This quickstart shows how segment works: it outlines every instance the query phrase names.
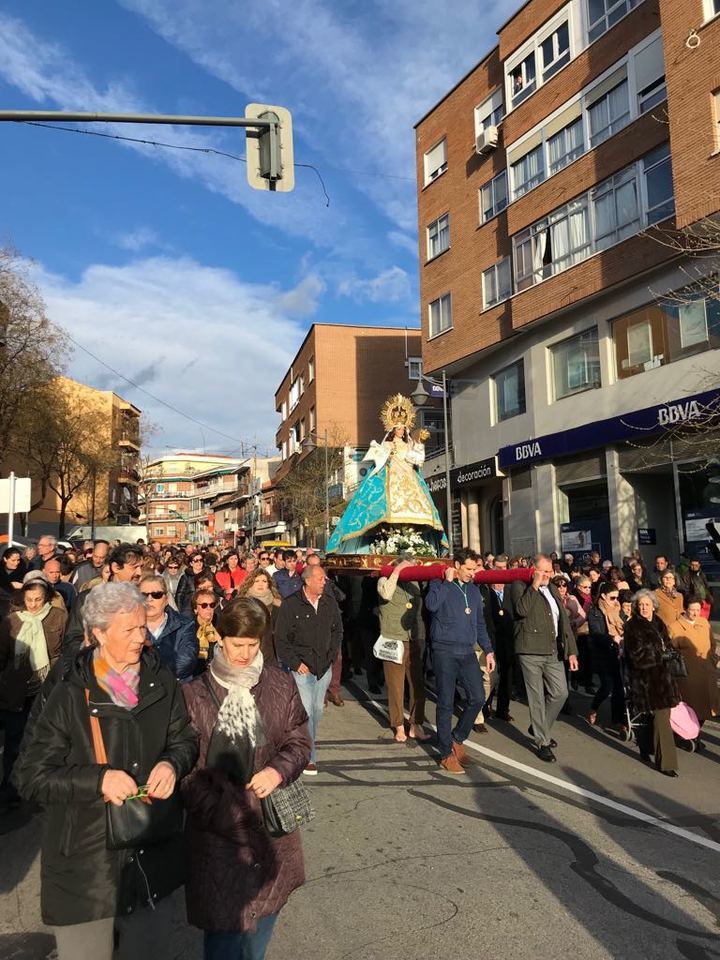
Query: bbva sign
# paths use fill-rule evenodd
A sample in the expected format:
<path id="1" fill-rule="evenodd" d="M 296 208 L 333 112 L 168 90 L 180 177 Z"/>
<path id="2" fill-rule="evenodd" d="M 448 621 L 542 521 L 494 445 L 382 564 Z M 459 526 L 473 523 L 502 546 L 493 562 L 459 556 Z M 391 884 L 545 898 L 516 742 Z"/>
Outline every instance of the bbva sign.
<path id="1" fill-rule="evenodd" d="M 658 424 L 663 427 L 701 417 L 702 413 L 698 401 L 693 400 L 666 405 L 658 409 Z"/>

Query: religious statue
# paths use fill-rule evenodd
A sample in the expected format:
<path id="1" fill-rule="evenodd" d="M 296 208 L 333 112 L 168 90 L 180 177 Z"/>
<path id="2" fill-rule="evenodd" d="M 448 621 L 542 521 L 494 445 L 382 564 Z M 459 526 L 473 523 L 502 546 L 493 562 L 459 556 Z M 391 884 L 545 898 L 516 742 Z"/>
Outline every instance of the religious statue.
<path id="1" fill-rule="evenodd" d="M 372 441 L 364 460 L 374 464 L 358 487 L 328 543 L 326 552 L 339 554 L 398 553 L 407 551 L 418 556 L 440 556 L 447 551 L 447 541 L 438 513 L 420 469 L 425 459 L 424 441 L 430 436 L 426 430 L 417 431 L 414 437 L 410 432 L 415 422 L 415 410 L 410 399 L 399 393 L 388 398 L 381 409 L 380 416 L 385 432 L 382 442 Z"/>

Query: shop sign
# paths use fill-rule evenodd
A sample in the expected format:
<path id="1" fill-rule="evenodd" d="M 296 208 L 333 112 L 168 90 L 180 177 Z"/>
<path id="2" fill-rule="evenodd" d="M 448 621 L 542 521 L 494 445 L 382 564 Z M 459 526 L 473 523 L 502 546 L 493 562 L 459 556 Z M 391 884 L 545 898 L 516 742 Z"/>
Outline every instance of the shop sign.
<path id="1" fill-rule="evenodd" d="M 590 423 L 558 433 L 547 435 L 504 447 L 498 451 L 498 461 L 501 469 L 525 465 L 550 458 L 570 455 L 574 453 L 631 439 L 645 438 L 668 429 L 676 425 L 716 414 L 720 408 L 720 390 L 716 389 L 694 396 L 670 401 L 615 417 Z"/>
<path id="2" fill-rule="evenodd" d="M 442 475 L 430 477 L 426 481 L 429 490 L 432 495 L 440 492 L 445 491 L 447 485 L 446 482 L 446 477 L 443 473 Z"/>
<path id="3" fill-rule="evenodd" d="M 656 528 L 638 528 L 638 543 L 640 546 L 647 545 L 656 545 L 657 541 L 656 536 Z"/>
<path id="4" fill-rule="evenodd" d="M 451 488 L 456 489 L 465 487 L 477 482 L 498 477 L 496 457 L 493 456 L 484 460 L 472 463 L 452 470 L 450 475 L 451 479 Z"/>

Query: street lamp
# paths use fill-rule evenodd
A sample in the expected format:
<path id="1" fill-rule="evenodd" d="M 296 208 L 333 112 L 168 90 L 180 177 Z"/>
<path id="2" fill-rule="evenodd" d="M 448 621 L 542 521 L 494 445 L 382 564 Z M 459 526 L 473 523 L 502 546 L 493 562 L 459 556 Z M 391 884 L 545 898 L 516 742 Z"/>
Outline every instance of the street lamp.
<path id="1" fill-rule="evenodd" d="M 328 433 L 326 428 L 323 435 L 324 459 L 325 487 L 325 549 L 330 537 L 330 516 L 329 493 L 329 476 L 328 453 Z M 307 453 L 311 453 L 318 446 L 318 438 L 317 431 L 315 430 L 309 432 L 302 442 L 303 447 Z"/>
<path id="2" fill-rule="evenodd" d="M 420 373 L 416 389 L 409 397 L 417 407 L 423 407 L 431 397 L 423 385 L 423 381 L 442 388 L 444 435 L 446 495 L 447 531 L 450 557 L 454 555 L 454 549 L 451 504 L 450 473 L 449 433 L 448 422 L 448 398 L 446 374 L 443 369 L 441 381 Z"/>

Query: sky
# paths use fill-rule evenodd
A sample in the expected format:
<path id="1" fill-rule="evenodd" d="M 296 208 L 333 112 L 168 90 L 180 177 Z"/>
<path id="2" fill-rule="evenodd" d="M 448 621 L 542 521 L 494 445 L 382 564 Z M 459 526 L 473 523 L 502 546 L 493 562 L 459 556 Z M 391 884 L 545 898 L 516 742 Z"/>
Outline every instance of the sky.
<path id="1" fill-rule="evenodd" d="M 156 453 L 186 448 L 237 454 L 252 443 L 274 452 L 274 393 L 312 322 L 418 327 L 419 314 L 414 125 L 495 43 L 495 31 L 507 15 L 507 4 L 496 0 L 457 0 L 445 5 L 425 0 L 101 0 L 4 0 L 0 19 L 0 108 L 243 116 L 247 102 L 280 104 L 293 113 L 295 162 L 314 165 L 323 177 L 330 204 L 313 169 L 297 168 L 294 192 L 270 194 L 248 186 L 244 162 L 202 152 L 207 147 L 244 157 L 243 129 L 95 124 L 83 128 L 199 148 L 183 151 L 12 123 L 0 123 L 0 151 L 3 187 L 0 205 L 0 243 L 10 242 L 30 259 L 50 317 L 66 330 L 73 350 L 69 375 L 100 389 L 113 389 L 140 407 L 155 430 L 150 443 Z"/>

